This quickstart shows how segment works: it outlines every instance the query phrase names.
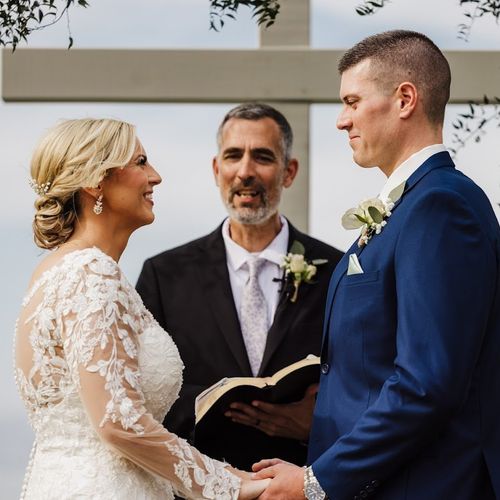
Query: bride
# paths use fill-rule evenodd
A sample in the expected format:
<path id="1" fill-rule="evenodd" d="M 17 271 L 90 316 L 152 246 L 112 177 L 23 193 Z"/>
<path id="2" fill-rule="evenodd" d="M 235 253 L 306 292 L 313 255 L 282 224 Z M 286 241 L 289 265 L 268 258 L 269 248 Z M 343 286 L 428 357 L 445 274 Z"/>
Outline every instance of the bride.
<path id="1" fill-rule="evenodd" d="M 178 394 L 182 381 L 183 365 L 174 342 L 158 325 L 122 273 L 117 263 L 133 230 L 153 221 L 153 190 L 162 180 L 150 163 L 132 125 L 116 120 L 79 119 L 62 122 L 44 137 L 34 154 L 31 168 L 32 186 L 37 194 L 33 226 L 35 242 L 41 248 L 54 250 L 35 269 L 16 327 L 16 380 L 36 437 L 21 496 L 27 499 L 173 499 L 174 492 L 187 498 L 228 499 L 256 499 L 268 482 L 252 480 L 250 475 L 203 455 L 160 424 Z"/>

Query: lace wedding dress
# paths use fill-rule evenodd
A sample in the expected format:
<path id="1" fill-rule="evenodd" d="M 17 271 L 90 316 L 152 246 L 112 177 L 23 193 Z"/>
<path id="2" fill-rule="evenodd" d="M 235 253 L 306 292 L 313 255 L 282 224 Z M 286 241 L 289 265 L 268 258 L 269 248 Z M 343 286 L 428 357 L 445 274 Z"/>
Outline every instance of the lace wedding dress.
<path id="1" fill-rule="evenodd" d="M 226 469 L 227 465 L 206 457 L 160 425 L 166 413 L 177 397 L 181 385 L 183 367 L 175 344 L 144 307 L 140 298 L 113 260 L 95 247 L 66 254 L 59 264 L 45 272 L 26 295 L 16 329 L 16 381 L 29 415 L 36 439 L 21 496 L 28 499 L 173 499 L 173 491 L 186 498 L 237 499 L 241 481 Z"/>

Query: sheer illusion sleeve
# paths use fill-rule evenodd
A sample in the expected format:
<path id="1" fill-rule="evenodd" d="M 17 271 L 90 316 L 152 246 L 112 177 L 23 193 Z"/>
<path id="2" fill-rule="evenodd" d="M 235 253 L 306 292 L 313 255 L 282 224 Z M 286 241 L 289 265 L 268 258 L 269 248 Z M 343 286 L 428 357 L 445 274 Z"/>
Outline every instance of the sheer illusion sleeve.
<path id="1" fill-rule="evenodd" d="M 78 385 L 81 398 L 90 419 L 101 439 L 123 456 L 144 469 L 169 481 L 175 491 L 188 498 L 205 499 L 237 499 L 241 480 L 227 469 L 227 465 L 205 456 L 189 445 L 184 440 L 169 432 L 146 411 L 140 385 L 140 373 L 138 365 L 138 324 L 130 295 L 123 286 L 118 267 L 112 262 L 94 261 L 83 268 L 61 310 L 62 333 L 64 340 L 64 350 L 70 370 L 71 376 Z"/>

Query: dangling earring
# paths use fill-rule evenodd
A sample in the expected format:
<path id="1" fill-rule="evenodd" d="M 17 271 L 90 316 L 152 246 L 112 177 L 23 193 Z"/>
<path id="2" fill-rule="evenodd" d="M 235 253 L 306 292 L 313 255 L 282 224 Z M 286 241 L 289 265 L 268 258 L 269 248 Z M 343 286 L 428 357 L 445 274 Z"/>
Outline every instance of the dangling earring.
<path id="1" fill-rule="evenodd" d="M 103 205 L 102 200 L 103 200 L 103 196 L 101 193 L 97 199 L 93 207 L 93 210 L 96 215 L 100 215 L 102 213 L 103 209 Z"/>

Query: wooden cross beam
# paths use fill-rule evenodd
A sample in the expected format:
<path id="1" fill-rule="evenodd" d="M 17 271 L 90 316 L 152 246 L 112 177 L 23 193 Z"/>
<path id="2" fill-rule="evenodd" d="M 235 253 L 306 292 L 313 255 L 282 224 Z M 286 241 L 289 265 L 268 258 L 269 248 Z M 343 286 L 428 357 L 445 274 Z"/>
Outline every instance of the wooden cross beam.
<path id="1" fill-rule="evenodd" d="M 2 96 L 5 101 L 55 102 L 60 101 L 103 102 L 189 102 L 212 103 L 260 100 L 289 103 L 326 103 L 339 102 L 338 94 L 340 80 L 335 66 L 344 51 L 295 48 L 267 48 L 255 50 L 118 50 L 84 49 L 61 50 L 57 49 L 19 49 L 13 52 L 3 49 Z M 458 51 L 446 51 L 446 55 L 452 67 L 453 81 L 450 103 L 464 103 L 482 98 L 484 94 L 497 95 L 500 87 L 500 52 Z M 479 78 L 485 73 L 489 78 Z"/>

